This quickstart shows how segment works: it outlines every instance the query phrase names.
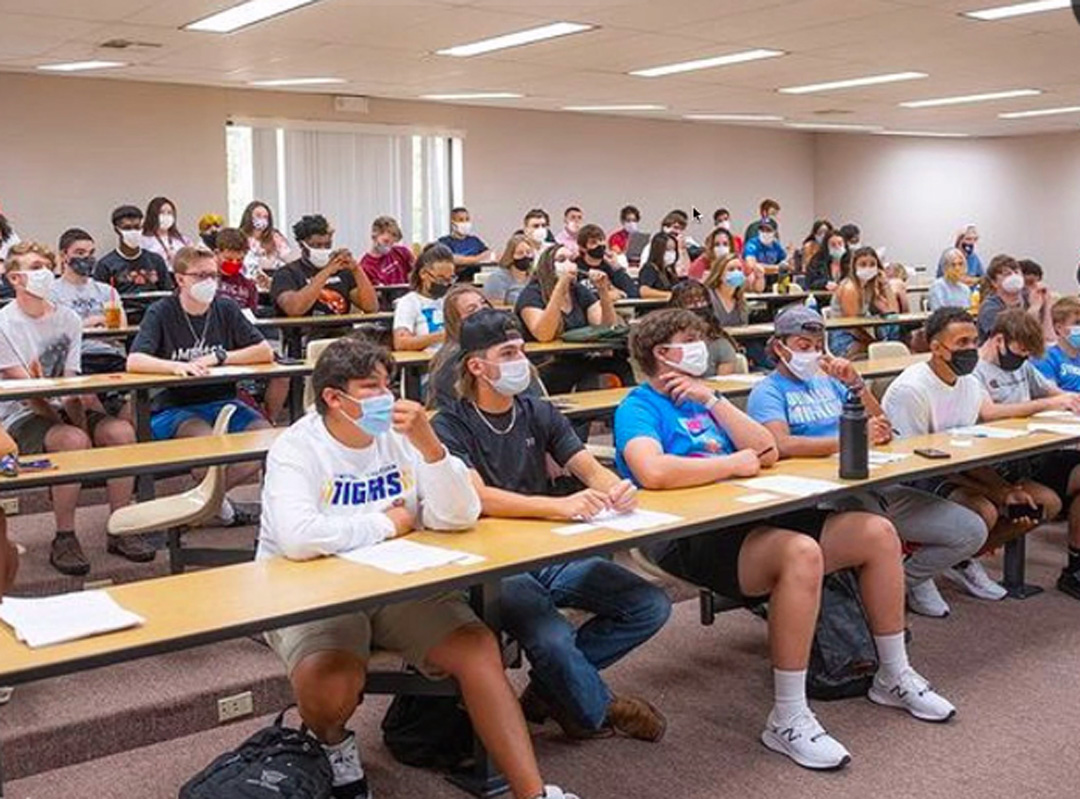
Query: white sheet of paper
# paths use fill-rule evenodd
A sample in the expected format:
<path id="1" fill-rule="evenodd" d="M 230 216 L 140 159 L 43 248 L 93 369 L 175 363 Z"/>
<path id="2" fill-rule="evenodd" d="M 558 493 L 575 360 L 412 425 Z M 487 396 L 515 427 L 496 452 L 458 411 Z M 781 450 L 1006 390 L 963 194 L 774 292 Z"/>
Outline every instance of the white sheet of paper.
<path id="1" fill-rule="evenodd" d="M 211 368 L 214 374 L 229 375 L 245 375 L 250 374 L 250 368 L 245 366 L 233 365 L 224 365 Z"/>
<path id="2" fill-rule="evenodd" d="M 887 465 L 893 463 L 898 462 L 910 457 L 910 453 L 895 453 L 871 450 L 868 457 L 868 461 L 870 465 Z"/>
<path id="3" fill-rule="evenodd" d="M 971 447 L 974 443 L 969 439 L 951 439 L 949 443 L 953 446 L 967 448 Z"/>
<path id="4" fill-rule="evenodd" d="M 1080 424 L 1050 423 L 1030 423 L 1026 426 L 1029 432 L 1046 432 L 1060 435 L 1073 437 L 1080 436 Z"/>
<path id="5" fill-rule="evenodd" d="M 242 308 L 241 310 L 242 314 L 247 320 L 253 324 L 257 322 L 257 318 L 254 312 L 249 308 Z"/>
<path id="6" fill-rule="evenodd" d="M 772 475 L 740 481 L 740 485 L 753 489 L 800 497 L 807 497 L 843 488 L 841 484 L 832 481 L 781 475 Z"/>
<path id="7" fill-rule="evenodd" d="M 1009 429 L 997 428 L 985 425 L 975 425 L 965 427 L 953 428 L 949 432 L 956 435 L 964 435 L 982 438 L 999 439 L 1012 439 L 1022 437 L 1028 434 L 1026 430 Z"/>
<path id="8" fill-rule="evenodd" d="M 764 379 L 765 374 L 731 374 L 710 378 L 714 381 L 728 381 L 755 384 Z"/>
<path id="9" fill-rule="evenodd" d="M 553 528 L 552 532 L 564 536 L 568 536 L 581 534 L 593 531 L 599 529 L 599 526 L 589 523 L 578 523 L 557 528 Z"/>
<path id="10" fill-rule="evenodd" d="M 1058 419 L 1080 421 L 1080 416 L 1077 415 L 1065 410 L 1048 410 L 1034 414 L 1032 418 L 1039 419 Z"/>
<path id="11" fill-rule="evenodd" d="M 21 388 L 28 389 L 52 387 L 58 385 L 58 380 L 51 378 L 29 378 L 25 379 L 18 379 L 0 380 L 0 389 L 5 390 L 16 390 Z"/>
<path id="12" fill-rule="evenodd" d="M 450 564 L 471 565 L 484 561 L 482 557 L 471 553 L 423 544 L 403 539 L 396 539 L 372 546 L 339 553 L 338 557 L 360 564 L 370 566 L 395 574 L 405 574 L 439 567 Z"/>
<path id="13" fill-rule="evenodd" d="M 760 504 L 778 499 L 777 495 L 763 492 L 749 494 L 743 495 L 736 498 L 737 502 L 748 504 Z"/>
<path id="14" fill-rule="evenodd" d="M 587 522 L 556 528 L 552 531 L 560 535 L 575 535 L 598 529 L 612 529 L 624 532 L 631 532 L 644 530 L 679 521 L 681 517 L 675 515 L 659 512 L 640 509 L 621 514 L 611 510 L 602 512 Z"/>
<path id="15" fill-rule="evenodd" d="M 104 590 L 78 591 L 60 595 L 41 598 L 5 598 L 0 604 L 0 620 L 12 627 L 17 638 L 32 648 L 37 648 L 81 639 L 138 626 L 146 622 L 143 618 L 123 608 Z"/>

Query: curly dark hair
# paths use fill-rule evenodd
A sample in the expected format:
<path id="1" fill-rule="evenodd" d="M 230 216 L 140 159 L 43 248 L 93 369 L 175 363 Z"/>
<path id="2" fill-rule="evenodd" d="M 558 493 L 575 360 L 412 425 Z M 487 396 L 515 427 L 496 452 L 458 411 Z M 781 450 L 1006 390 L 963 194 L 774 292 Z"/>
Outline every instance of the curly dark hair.
<path id="1" fill-rule="evenodd" d="M 952 324 L 957 323 L 975 325 L 975 320 L 966 309 L 958 307 L 942 307 L 933 312 L 925 323 L 925 332 L 927 341 L 931 342 L 938 337 Z"/>
<path id="2" fill-rule="evenodd" d="M 629 347 L 632 356 L 647 375 L 654 375 L 657 371 L 658 365 L 653 351 L 655 347 L 669 343 L 676 334 L 682 332 L 696 333 L 703 339 L 708 338 L 708 326 L 698 315 L 691 311 L 679 308 L 669 308 L 652 312 L 643 318 L 632 330 L 629 340 Z"/>
<path id="3" fill-rule="evenodd" d="M 318 213 L 314 215 L 305 215 L 293 225 L 293 232 L 295 239 L 299 242 L 304 242 L 314 235 L 326 235 L 332 232 L 329 224 L 326 218 Z"/>

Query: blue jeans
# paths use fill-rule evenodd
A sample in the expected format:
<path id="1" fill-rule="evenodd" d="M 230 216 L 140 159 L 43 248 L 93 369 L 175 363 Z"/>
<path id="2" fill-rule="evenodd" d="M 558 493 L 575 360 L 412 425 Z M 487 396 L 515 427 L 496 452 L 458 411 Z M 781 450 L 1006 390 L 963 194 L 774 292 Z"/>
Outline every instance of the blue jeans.
<path id="1" fill-rule="evenodd" d="M 664 591 L 635 574 L 605 558 L 591 557 L 503 579 L 500 608 L 502 625 L 522 646 L 532 666 L 531 680 L 543 699 L 561 705 L 588 729 L 598 729 L 604 723 L 612 695 L 599 673 L 654 635 L 670 617 L 671 603 Z M 559 612 L 559 607 L 581 609 L 595 615 L 578 630 Z"/>

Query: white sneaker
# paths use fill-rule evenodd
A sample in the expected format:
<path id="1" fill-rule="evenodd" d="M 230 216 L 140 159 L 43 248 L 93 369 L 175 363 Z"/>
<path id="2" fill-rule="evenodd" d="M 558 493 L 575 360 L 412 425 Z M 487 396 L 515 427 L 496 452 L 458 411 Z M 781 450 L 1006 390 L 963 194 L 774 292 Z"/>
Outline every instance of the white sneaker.
<path id="1" fill-rule="evenodd" d="M 898 676 L 887 681 L 879 670 L 868 693 L 868 699 L 879 705 L 904 709 L 918 719 L 933 722 L 946 722 L 956 714 L 956 709 L 951 703 L 935 692 L 927 681 L 913 669 L 909 667 Z"/>
<path id="2" fill-rule="evenodd" d="M 545 792 L 537 799 L 579 799 L 578 795 L 564 792 L 560 787 L 549 785 L 545 787 Z"/>
<path id="3" fill-rule="evenodd" d="M 943 576 L 963 588 L 971 595 L 981 599 L 997 601 L 1007 597 L 1007 591 L 999 584 L 992 580 L 978 560 L 972 559 L 963 567 L 955 566 L 943 572 Z"/>
<path id="4" fill-rule="evenodd" d="M 346 739 L 334 746 L 322 745 L 331 765 L 333 774 L 334 797 L 347 796 L 351 799 L 370 799 L 371 795 L 360 759 L 355 733 L 349 732 Z"/>
<path id="5" fill-rule="evenodd" d="M 834 770 L 842 768 L 852 760 L 847 749 L 828 734 L 811 711 L 807 710 L 786 721 L 777 724 L 774 718 L 774 713 L 770 713 L 766 728 L 761 735 L 761 742 L 771 750 L 786 755 L 802 767 L 814 770 Z"/>
<path id="6" fill-rule="evenodd" d="M 920 615 L 937 618 L 947 617 L 950 613 L 950 608 L 941 595 L 932 578 L 907 587 L 907 607 L 913 612 Z"/>

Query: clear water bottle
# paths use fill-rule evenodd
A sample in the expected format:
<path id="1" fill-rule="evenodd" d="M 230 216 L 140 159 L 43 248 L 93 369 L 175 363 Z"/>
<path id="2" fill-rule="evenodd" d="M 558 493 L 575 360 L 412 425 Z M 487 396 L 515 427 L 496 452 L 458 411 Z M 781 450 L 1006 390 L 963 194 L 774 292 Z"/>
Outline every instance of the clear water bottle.
<path id="1" fill-rule="evenodd" d="M 840 460 L 839 476 L 844 479 L 867 479 L 869 475 L 869 453 L 868 418 L 860 395 L 856 392 L 850 391 L 842 409 L 839 432 Z"/>

